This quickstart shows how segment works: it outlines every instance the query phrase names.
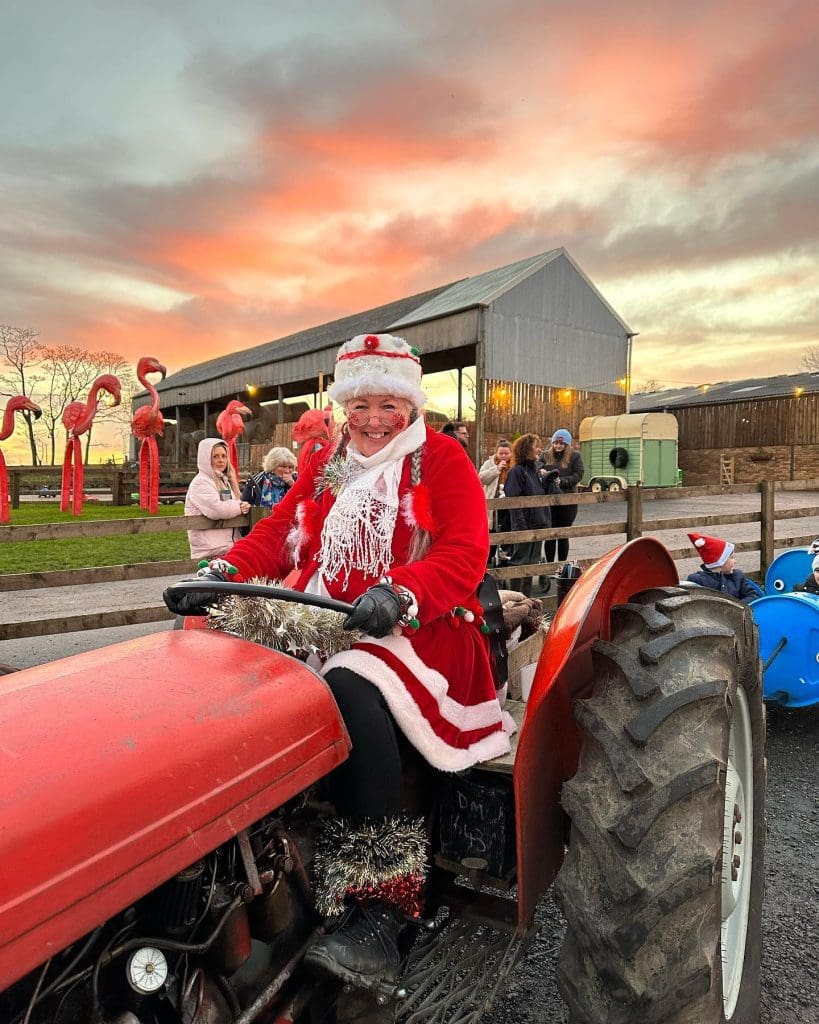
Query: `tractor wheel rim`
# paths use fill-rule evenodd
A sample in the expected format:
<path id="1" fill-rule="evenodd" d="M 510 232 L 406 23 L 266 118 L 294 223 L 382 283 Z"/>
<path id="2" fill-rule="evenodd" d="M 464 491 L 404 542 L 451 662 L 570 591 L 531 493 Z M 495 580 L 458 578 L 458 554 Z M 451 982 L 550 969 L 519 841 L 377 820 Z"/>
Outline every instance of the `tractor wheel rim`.
<path id="1" fill-rule="evenodd" d="M 753 739 L 748 703 L 743 687 L 737 686 L 730 729 L 725 795 L 722 885 L 721 890 L 721 940 L 724 1017 L 730 1020 L 736 1008 L 742 981 L 751 893 L 753 829 Z"/>

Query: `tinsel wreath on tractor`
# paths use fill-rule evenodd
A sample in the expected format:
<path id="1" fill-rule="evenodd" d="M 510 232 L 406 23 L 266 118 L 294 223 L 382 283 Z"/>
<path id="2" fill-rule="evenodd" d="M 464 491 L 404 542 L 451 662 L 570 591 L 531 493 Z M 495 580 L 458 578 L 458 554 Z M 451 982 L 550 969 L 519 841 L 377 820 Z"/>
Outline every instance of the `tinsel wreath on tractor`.
<path id="1" fill-rule="evenodd" d="M 314 656 L 323 661 L 338 652 L 348 650 L 362 635 L 359 631 L 343 631 L 344 614 L 278 599 L 230 595 L 220 598 L 218 606 L 211 608 L 208 617 L 208 626 L 213 628 L 303 659 Z M 252 584 L 282 587 L 283 583 L 278 580 L 257 577 L 247 581 Z"/>

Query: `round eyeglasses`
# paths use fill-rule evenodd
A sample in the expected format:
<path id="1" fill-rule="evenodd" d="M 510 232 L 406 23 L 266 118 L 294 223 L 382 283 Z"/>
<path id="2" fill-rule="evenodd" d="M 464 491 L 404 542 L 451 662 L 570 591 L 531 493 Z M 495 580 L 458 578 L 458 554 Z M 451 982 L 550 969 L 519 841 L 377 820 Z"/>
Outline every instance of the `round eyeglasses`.
<path id="1" fill-rule="evenodd" d="M 348 425 L 359 430 L 367 425 L 375 419 L 380 425 L 390 429 L 395 427 L 404 421 L 404 417 L 403 413 L 396 411 L 380 411 L 372 413 L 366 410 L 353 410 L 348 413 L 347 419 Z"/>

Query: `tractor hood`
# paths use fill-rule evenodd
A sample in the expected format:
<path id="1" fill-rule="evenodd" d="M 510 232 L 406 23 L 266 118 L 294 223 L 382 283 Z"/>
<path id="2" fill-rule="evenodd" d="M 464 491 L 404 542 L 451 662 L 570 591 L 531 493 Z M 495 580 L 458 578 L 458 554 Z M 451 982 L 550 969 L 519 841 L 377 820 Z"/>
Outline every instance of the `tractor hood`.
<path id="1" fill-rule="evenodd" d="M 206 630 L 159 633 L 3 677 L 0 686 L 0 990 L 305 788 L 346 759 L 349 741 L 332 696 L 323 681 L 298 661 L 242 640 Z"/>

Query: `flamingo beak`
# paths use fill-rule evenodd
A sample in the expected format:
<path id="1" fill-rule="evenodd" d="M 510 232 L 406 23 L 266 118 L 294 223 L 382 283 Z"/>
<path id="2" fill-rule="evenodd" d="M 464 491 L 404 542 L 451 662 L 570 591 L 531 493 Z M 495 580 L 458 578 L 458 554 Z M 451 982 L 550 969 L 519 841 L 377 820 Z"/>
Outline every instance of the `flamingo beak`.
<path id="1" fill-rule="evenodd" d="M 32 412 L 35 419 L 38 420 L 42 417 L 42 410 L 39 406 L 35 406 L 34 408 L 30 410 Z"/>

